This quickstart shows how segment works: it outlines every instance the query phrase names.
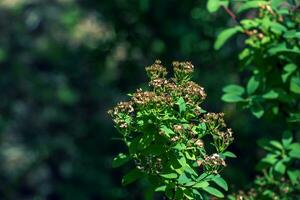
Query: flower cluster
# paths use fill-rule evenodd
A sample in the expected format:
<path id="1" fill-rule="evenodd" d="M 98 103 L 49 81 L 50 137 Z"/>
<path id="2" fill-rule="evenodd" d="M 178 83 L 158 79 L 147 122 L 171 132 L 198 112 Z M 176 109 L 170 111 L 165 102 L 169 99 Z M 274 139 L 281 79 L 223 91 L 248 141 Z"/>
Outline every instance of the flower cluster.
<path id="1" fill-rule="evenodd" d="M 275 200 L 290 199 L 299 199 L 299 193 L 297 193 L 297 186 L 299 186 L 300 181 L 299 179 L 295 185 L 295 183 L 293 184 L 290 180 L 286 179 L 283 177 L 279 179 L 275 179 L 270 182 L 267 177 L 262 177 L 258 176 L 256 178 L 254 187 L 253 187 L 246 191 L 240 190 L 237 192 L 229 196 L 230 199 L 239 200 L 244 200 L 265 199 Z"/>
<path id="2" fill-rule="evenodd" d="M 115 107 L 111 110 L 107 111 L 109 112 L 107 113 L 113 117 L 113 120 L 117 127 L 124 129 L 128 128 L 129 125 L 131 120 L 130 114 L 134 112 L 133 103 L 132 101 L 127 101 L 129 102 L 122 102 L 118 103 L 116 107 Z"/>
<path id="3" fill-rule="evenodd" d="M 232 129 L 228 128 L 226 128 L 226 125 L 223 118 L 225 114 L 221 113 L 206 113 L 203 120 L 206 122 L 207 122 L 208 128 L 212 134 L 214 143 L 216 148 L 217 148 L 217 151 L 220 152 L 224 150 L 232 143 L 234 139 Z"/>
<path id="4" fill-rule="evenodd" d="M 160 60 L 156 60 L 154 64 L 145 68 L 147 73 L 151 80 L 159 78 L 163 78 L 167 75 L 167 71 L 166 68 L 161 65 L 161 61 Z"/>
<path id="5" fill-rule="evenodd" d="M 191 181 L 196 181 L 201 172 L 216 175 L 226 166 L 224 152 L 233 140 L 231 129 L 223 130 L 226 126 L 222 114 L 208 113 L 201 108 L 201 104 L 206 97 L 206 94 L 203 87 L 190 80 L 194 67 L 190 62 L 173 62 L 174 76 L 166 79 L 167 72 L 166 68 L 162 66 L 160 61 L 156 61 L 154 64 L 145 68 L 150 79 L 149 85 L 150 91 L 139 89 L 134 93 L 130 95 L 131 99 L 127 102 L 121 102 L 116 107 L 109 111 L 116 126 L 123 135 L 123 140 L 127 144 L 129 151 L 128 158 L 133 160 L 138 170 L 143 173 L 162 177 L 158 180 L 163 184 L 181 184 L 178 179 L 170 180 L 169 175 L 165 176 L 160 176 L 162 174 L 170 174 L 171 177 L 180 176 L 184 173 L 191 177 Z M 216 151 L 210 157 L 206 149 L 211 143 Z M 181 168 L 190 170 L 178 170 Z M 121 158 L 125 159 L 123 153 Z"/>
<path id="6" fill-rule="evenodd" d="M 218 155 L 220 154 L 216 154 L 216 153 L 210 156 L 205 156 L 204 160 L 203 160 L 202 164 L 209 173 L 215 173 L 215 174 L 219 173 L 219 172 L 222 168 L 226 166 L 226 164 L 224 160 Z M 199 165 L 199 162 L 198 163 Z"/>

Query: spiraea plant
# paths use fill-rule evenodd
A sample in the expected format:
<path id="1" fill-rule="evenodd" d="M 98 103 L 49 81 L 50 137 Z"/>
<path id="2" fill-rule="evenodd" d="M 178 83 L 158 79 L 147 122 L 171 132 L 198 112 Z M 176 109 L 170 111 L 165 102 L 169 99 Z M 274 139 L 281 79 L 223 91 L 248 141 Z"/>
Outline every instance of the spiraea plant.
<path id="1" fill-rule="evenodd" d="M 195 67 L 190 62 L 173 62 L 173 77 L 169 77 L 166 68 L 162 66 L 160 61 L 156 61 L 153 65 L 146 67 L 146 71 L 149 78 L 149 90 L 136 89 L 137 91 L 129 95 L 130 100 L 126 102 L 121 102 L 109 112 L 115 124 L 128 148 L 128 152 L 120 153 L 113 161 L 113 167 L 118 167 L 128 162 L 134 164 L 133 169 L 126 174 L 121 182 L 126 185 L 138 179 L 145 178 L 152 184 L 153 192 L 162 192 L 169 199 L 207 199 L 211 196 L 222 198 L 225 195 L 220 191 L 229 189 L 226 182 L 219 174 L 226 166 L 226 157 L 235 157 L 234 154 L 226 150 L 233 141 L 233 134 L 231 129 L 226 127 L 223 117 L 223 113 L 208 113 L 200 106 L 206 97 L 204 89 L 196 83 L 190 80 Z"/>
<path id="2" fill-rule="evenodd" d="M 245 38 L 244 43 L 244 47 L 239 56 L 243 70 L 248 72 L 251 76 L 243 79 L 247 81 L 239 85 L 234 83 L 223 88 L 224 94 L 222 99 L 227 102 L 240 104 L 251 110 L 252 114 L 258 118 L 266 116 L 278 119 L 282 122 L 282 126 L 286 129 L 281 140 L 266 140 L 266 142 L 258 142 L 262 148 L 266 151 L 266 154 L 257 165 L 257 169 L 260 173 L 258 178 L 255 179 L 251 189 L 247 192 L 241 191 L 231 196 L 230 199 L 242 199 L 246 200 L 263 199 L 272 200 L 276 199 L 285 200 L 289 200 L 300 199 L 300 167 L 299 163 L 300 157 L 299 127 L 300 123 L 300 67 L 300 1 L 271 0 L 255 1 L 228 1 L 209 0 L 208 7 L 210 11 L 216 11 L 219 7 L 223 7 L 236 23 L 236 26 L 226 29 L 219 34 L 215 43 L 215 48 L 219 49 L 229 38 L 238 33 L 243 34 Z M 213 7 L 211 2 L 218 2 L 217 7 Z M 273 135 L 269 135 L 268 138 L 278 138 L 278 136 Z"/>

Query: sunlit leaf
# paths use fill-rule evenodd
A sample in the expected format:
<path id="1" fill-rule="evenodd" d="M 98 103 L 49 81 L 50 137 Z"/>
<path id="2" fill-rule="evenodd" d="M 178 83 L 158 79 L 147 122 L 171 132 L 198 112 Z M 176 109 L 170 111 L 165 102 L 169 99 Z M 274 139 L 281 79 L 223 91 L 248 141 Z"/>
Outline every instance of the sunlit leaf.
<path id="1" fill-rule="evenodd" d="M 116 157 L 114 158 L 112 163 L 112 167 L 116 168 L 121 166 L 128 162 L 130 160 L 131 160 L 130 156 L 127 155 L 123 153 L 121 153 Z"/>
<path id="2" fill-rule="evenodd" d="M 203 188 L 202 189 L 208 193 L 220 198 L 223 198 L 224 196 L 222 192 L 215 188 L 210 186 Z"/>
<path id="3" fill-rule="evenodd" d="M 217 50 L 221 48 L 227 40 L 228 40 L 235 34 L 242 30 L 240 26 L 237 26 L 235 27 L 223 30 L 218 36 L 214 44 L 214 48 Z"/>

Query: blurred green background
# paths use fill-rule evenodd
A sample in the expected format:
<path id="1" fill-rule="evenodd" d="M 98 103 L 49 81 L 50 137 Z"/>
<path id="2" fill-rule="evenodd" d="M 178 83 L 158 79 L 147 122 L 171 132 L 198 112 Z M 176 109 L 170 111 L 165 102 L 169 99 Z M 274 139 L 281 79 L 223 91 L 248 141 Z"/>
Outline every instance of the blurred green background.
<path id="1" fill-rule="evenodd" d="M 210 15 L 206 10 L 206 2 L 202 0 L 151 0 L 0 0 L 0 87 L 1 91 L 0 108 L 0 199 L 9 200 L 84 200 L 113 199 L 142 199 L 146 184 L 140 183 L 125 188 L 121 188 L 121 179 L 126 167 L 119 169 L 111 169 L 112 158 L 124 147 L 118 139 L 118 135 L 106 111 L 119 101 L 126 99 L 126 94 L 147 83 L 144 67 L 153 63 L 155 59 L 161 59 L 164 64 L 169 66 L 173 60 L 190 61 L 196 66 L 195 81 L 205 87 L 208 97 L 204 107 L 210 111 L 225 111 L 227 122 L 235 131 L 235 141 L 231 150 L 239 157 L 229 162 L 229 167 L 224 170 L 224 174 L 233 189 L 246 185 L 253 177 L 255 164 L 261 152 L 257 150 L 255 141 L 260 134 L 270 131 L 261 126 L 261 122 L 232 105 L 221 103 L 222 87 L 228 83 L 243 83 L 243 75 L 239 76 L 239 69 L 237 61 L 237 54 L 242 45 L 242 38 L 233 39 L 220 51 L 214 51 L 213 44 L 218 32 L 234 23 L 223 11 Z"/>

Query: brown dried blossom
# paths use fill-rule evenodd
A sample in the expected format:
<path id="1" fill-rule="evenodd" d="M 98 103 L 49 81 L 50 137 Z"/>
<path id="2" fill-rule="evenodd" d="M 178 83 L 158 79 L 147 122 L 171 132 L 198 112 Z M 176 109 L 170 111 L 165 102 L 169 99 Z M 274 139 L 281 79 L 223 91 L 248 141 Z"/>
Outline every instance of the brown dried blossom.
<path id="1" fill-rule="evenodd" d="M 202 140 L 201 139 L 197 139 L 199 140 L 196 140 L 194 144 L 200 148 L 203 148 L 204 146 L 204 144 Z"/>
<path id="2" fill-rule="evenodd" d="M 203 121 L 209 123 L 209 125 L 213 126 L 214 129 L 216 126 L 220 128 L 225 128 L 226 126 L 225 122 L 223 116 L 224 118 L 224 113 L 208 113 L 204 115 L 204 117 Z"/>
<path id="3" fill-rule="evenodd" d="M 127 101 L 129 102 L 122 102 L 118 103 L 116 107 L 115 107 L 111 110 L 108 111 L 108 114 L 112 115 L 110 116 L 116 115 L 121 112 L 126 113 L 130 113 L 134 112 L 133 103 L 132 101 Z"/>
<path id="4" fill-rule="evenodd" d="M 212 167 L 214 168 L 220 166 L 225 167 L 226 165 L 225 160 L 222 159 L 219 155 L 219 154 L 214 153 L 213 155 L 209 156 L 205 156 L 204 161 L 203 159 L 203 164 L 206 168 L 210 168 Z"/>
<path id="5" fill-rule="evenodd" d="M 172 142 L 175 142 L 179 140 L 181 138 L 179 136 L 175 136 L 170 139 Z"/>
<path id="6" fill-rule="evenodd" d="M 126 117 L 128 118 L 130 114 L 134 112 L 133 103 L 132 101 L 127 101 L 129 102 L 121 102 L 117 104 L 117 106 L 112 109 L 108 111 L 108 114 L 112 116 L 113 118 L 114 123 L 120 128 L 124 129 L 128 128 L 128 121 L 126 121 Z"/>
<path id="7" fill-rule="evenodd" d="M 173 127 L 175 132 L 180 133 L 184 130 L 183 126 L 181 125 L 174 125 Z"/>
<path id="8" fill-rule="evenodd" d="M 155 88 L 161 88 L 169 83 L 168 82 L 166 79 L 162 78 L 156 78 L 158 79 L 154 79 L 149 82 L 149 86 L 151 86 Z"/>
<path id="9" fill-rule="evenodd" d="M 161 78 L 163 78 L 167 75 L 167 71 L 165 67 L 161 65 L 161 61 L 160 60 L 156 60 L 154 64 L 145 68 L 147 73 L 151 80 Z"/>
<path id="10" fill-rule="evenodd" d="M 229 145 L 230 144 L 231 144 L 234 139 L 233 137 L 233 133 L 231 128 L 229 128 L 225 131 L 227 132 L 220 131 L 216 131 L 214 136 L 215 136 L 219 139 L 223 141 L 225 143 Z"/>
<path id="11" fill-rule="evenodd" d="M 133 95 L 132 100 L 135 104 L 141 104 L 143 105 L 148 103 L 153 100 L 156 96 L 156 94 L 154 92 L 144 91 L 142 89 L 138 89 Z"/>
<path id="12" fill-rule="evenodd" d="M 185 93 L 185 98 L 187 99 L 189 103 L 192 103 L 199 100 L 204 100 L 206 98 L 206 94 L 203 87 L 199 86 L 199 85 L 192 81 L 188 81 L 188 82 L 184 84 L 183 89 L 184 95 Z"/>
<path id="13" fill-rule="evenodd" d="M 194 67 L 191 62 L 182 62 L 174 61 L 172 64 L 174 69 L 174 73 L 181 73 L 190 74 L 194 71 Z"/>
<path id="14" fill-rule="evenodd" d="M 118 115 L 115 115 L 113 120 L 114 122 L 119 128 L 124 129 L 128 128 L 129 126 L 129 122 L 125 120 L 125 118 Z"/>
<path id="15" fill-rule="evenodd" d="M 158 95 L 154 92 L 150 91 L 143 91 L 142 89 L 138 89 L 137 92 L 133 93 L 132 97 L 132 101 L 137 105 L 146 105 L 150 103 L 154 103 L 157 106 L 165 104 L 172 104 L 173 102 L 172 97 L 166 94 L 162 94 Z"/>

